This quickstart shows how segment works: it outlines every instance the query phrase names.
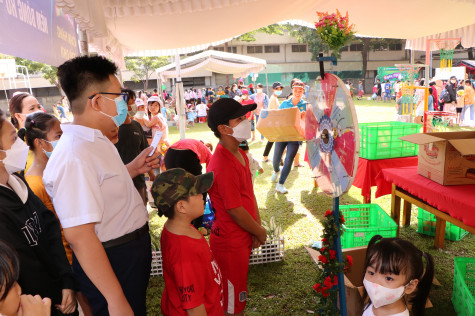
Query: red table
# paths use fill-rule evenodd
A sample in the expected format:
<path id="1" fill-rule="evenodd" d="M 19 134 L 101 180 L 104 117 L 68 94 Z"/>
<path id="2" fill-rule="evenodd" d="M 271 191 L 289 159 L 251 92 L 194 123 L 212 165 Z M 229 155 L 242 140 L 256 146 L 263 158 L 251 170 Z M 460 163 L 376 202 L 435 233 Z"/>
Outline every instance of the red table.
<path id="1" fill-rule="evenodd" d="M 412 166 L 417 166 L 418 160 L 417 156 L 413 156 L 411 157 L 394 158 L 388 159 L 374 160 L 370 160 L 363 158 L 359 158 L 358 166 L 353 185 L 361 189 L 361 194 L 364 198 L 364 203 L 371 203 L 371 186 L 377 186 L 376 177 L 382 169 Z M 388 185 L 391 189 L 391 182 L 389 182 L 385 185 Z M 380 196 L 377 190 L 376 194 L 376 198 Z"/>
<path id="2" fill-rule="evenodd" d="M 475 185 L 443 186 L 429 179 L 422 176 L 417 173 L 417 167 L 405 167 L 397 168 L 383 169 L 377 177 L 378 188 L 377 192 L 381 195 L 392 193 L 392 198 L 391 215 L 399 225 L 401 197 L 404 201 L 402 225 L 409 225 L 410 221 L 411 204 L 418 206 L 435 215 L 437 219 L 435 237 L 435 244 L 436 248 L 443 248 L 444 246 L 446 221 L 475 234 L 475 202 L 474 204 Z M 390 192 L 388 192 L 387 182 L 393 183 Z"/>

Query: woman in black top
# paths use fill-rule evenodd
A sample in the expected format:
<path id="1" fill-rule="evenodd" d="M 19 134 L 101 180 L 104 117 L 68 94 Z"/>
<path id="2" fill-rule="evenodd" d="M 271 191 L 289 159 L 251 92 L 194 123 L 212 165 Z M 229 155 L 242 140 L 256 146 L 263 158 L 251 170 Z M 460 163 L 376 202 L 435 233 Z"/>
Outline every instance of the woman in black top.
<path id="1" fill-rule="evenodd" d="M 5 241 L 15 248 L 19 255 L 20 261 L 20 273 L 18 281 L 24 293 L 51 298 L 52 302 L 52 315 L 58 315 L 76 313 L 76 301 L 74 289 L 74 278 L 63 245 L 59 223 L 54 214 L 46 208 L 40 199 L 35 196 L 23 178 L 15 173 L 24 168 L 28 152 L 28 146 L 18 138 L 15 128 L 10 122 L 6 121 L 3 113 L 0 109 L 0 239 Z"/>

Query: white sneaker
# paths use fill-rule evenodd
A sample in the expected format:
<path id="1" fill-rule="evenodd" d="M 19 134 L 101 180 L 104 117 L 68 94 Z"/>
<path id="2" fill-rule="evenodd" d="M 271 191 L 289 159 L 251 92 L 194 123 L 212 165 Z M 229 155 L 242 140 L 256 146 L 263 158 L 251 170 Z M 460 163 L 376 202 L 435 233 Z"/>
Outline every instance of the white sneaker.
<path id="1" fill-rule="evenodd" d="M 276 173 L 274 170 L 271 177 L 271 181 L 273 182 L 277 182 L 277 180 L 279 173 Z"/>
<path id="2" fill-rule="evenodd" d="M 282 194 L 284 194 L 288 193 L 288 191 L 284 186 L 283 184 L 279 184 L 279 182 L 276 186 L 276 191 Z"/>

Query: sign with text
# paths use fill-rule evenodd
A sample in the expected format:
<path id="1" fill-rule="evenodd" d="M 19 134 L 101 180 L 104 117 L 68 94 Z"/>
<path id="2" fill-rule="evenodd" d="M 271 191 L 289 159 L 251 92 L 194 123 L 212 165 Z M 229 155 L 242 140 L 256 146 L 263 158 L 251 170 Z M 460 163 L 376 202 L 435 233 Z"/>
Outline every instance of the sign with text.
<path id="1" fill-rule="evenodd" d="M 54 66 L 58 66 L 67 60 L 79 55 L 79 48 L 77 39 L 76 24 L 73 18 L 62 13 L 62 10 L 56 7 L 55 0 L 27 1 L 29 0 L 0 0 L 0 53 L 6 54 L 48 64 Z"/>

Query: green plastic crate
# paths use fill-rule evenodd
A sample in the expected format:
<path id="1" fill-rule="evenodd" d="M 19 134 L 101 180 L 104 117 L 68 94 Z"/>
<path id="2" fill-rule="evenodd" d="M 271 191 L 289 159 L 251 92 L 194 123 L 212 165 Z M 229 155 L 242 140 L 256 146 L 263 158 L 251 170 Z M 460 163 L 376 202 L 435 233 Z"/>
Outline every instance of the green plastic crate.
<path id="1" fill-rule="evenodd" d="M 396 122 L 377 122 L 373 123 L 359 123 L 360 139 L 360 157 L 371 160 L 393 158 L 413 156 L 418 155 L 418 145 L 408 142 L 400 140 L 399 138 L 408 135 L 417 133 L 420 131 L 421 125 L 416 123 Z"/>
<path id="2" fill-rule="evenodd" d="M 342 248 L 349 248 L 368 245 L 369 242 L 374 235 L 380 235 L 384 237 L 396 237 L 397 233 L 397 225 L 393 219 L 377 204 L 361 204 L 359 205 L 340 205 L 340 211 L 343 215 L 345 220 L 343 227 L 344 232 L 341 238 L 341 242 Z"/>
<path id="3" fill-rule="evenodd" d="M 454 260 L 454 275 L 453 292 L 452 301 L 455 310 L 459 316 L 471 316 L 475 315 L 475 258 L 455 257 Z"/>
<path id="4" fill-rule="evenodd" d="M 418 215 L 418 228 L 417 232 L 423 234 L 431 236 L 435 236 L 436 224 L 436 216 L 428 212 L 421 208 L 419 208 Z M 452 241 L 458 241 L 465 237 L 469 232 L 449 222 L 446 222 L 445 235 L 445 239 Z"/>

